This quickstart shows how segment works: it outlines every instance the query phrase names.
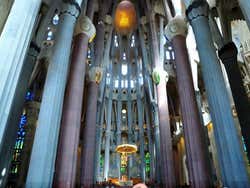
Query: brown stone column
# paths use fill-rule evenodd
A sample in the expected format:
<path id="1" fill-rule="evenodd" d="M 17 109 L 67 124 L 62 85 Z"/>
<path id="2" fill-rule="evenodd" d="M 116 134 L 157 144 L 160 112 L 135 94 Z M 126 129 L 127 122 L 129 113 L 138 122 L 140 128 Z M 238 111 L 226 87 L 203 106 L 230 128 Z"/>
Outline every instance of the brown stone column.
<path id="1" fill-rule="evenodd" d="M 97 23 L 96 27 L 97 33 L 96 32 L 95 49 L 95 55 L 92 62 L 92 65 L 89 71 L 89 77 L 87 99 L 86 122 L 83 131 L 82 157 L 81 158 L 82 162 L 81 167 L 82 167 L 81 172 L 81 187 L 86 188 L 92 188 L 94 185 L 94 172 L 95 166 L 96 132 L 96 124 L 97 106 L 98 92 L 99 84 L 101 80 L 103 72 L 101 66 L 103 65 L 103 61 L 105 33 L 105 18 L 111 4 L 111 0 L 109 0 L 104 3 L 100 0 L 99 1 L 99 10 Z"/>
<path id="2" fill-rule="evenodd" d="M 165 33 L 168 39 L 172 41 L 175 54 L 176 69 L 177 79 L 177 84 L 180 100 L 180 104 L 183 122 L 184 128 L 184 134 L 186 146 L 186 152 L 188 164 L 188 169 L 190 180 L 191 187 L 211 187 L 210 176 L 209 171 L 208 160 L 206 160 L 205 150 L 207 146 L 206 147 L 205 140 L 205 135 L 200 121 L 198 108 L 197 105 L 194 88 L 191 69 L 186 45 L 187 25 L 183 18 L 177 17 L 170 21 L 165 30 Z"/>
<path id="3" fill-rule="evenodd" d="M 175 174 L 173 158 L 172 143 L 171 133 L 170 126 L 170 121 L 168 105 L 167 94 L 166 86 L 167 82 L 166 81 L 166 77 L 163 75 L 161 75 L 161 79 L 159 84 L 157 86 L 157 96 L 159 111 L 159 119 L 160 139 L 160 146 L 161 154 L 160 158 L 161 164 L 161 177 L 162 187 L 164 188 L 168 188 L 175 187 L 176 182 L 175 179 Z"/>
<path id="4" fill-rule="evenodd" d="M 84 85 L 85 75 L 86 56 L 88 47 L 88 42 L 95 32 L 95 29 L 89 18 L 82 16 L 79 20 L 78 24 L 76 28 L 76 35 L 74 39 L 74 43 L 72 55 L 71 64 L 67 85 L 65 99 L 64 97 L 63 113 L 61 125 L 59 141 L 57 154 L 56 167 L 54 179 L 54 186 L 62 188 L 63 187 L 67 188 L 75 186 L 76 175 L 77 161 L 77 151 L 79 143 L 79 138 L 81 123 L 82 104 L 83 96 Z M 93 6 L 88 8 L 93 9 Z"/>
<path id="5" fill-rule="evenodd" d="M 157 91 L 158 110 L 159 114 L 159 125 L 154 126 L 159 126 L 160 136 L 160 164 L 161 180 L 162 188 L 172 188 L 176 186 L 175 173 L 173 160 L 172 141 L 170 126 L 170 122 L 168 104 L 166 85 L 167 83 L 167 73 L 163 69 L 163 62 L 160 61 L 158 36 L 157 32 L 155 16 L 153 9 L 149 0 L 146 1 L 147 11 L 147 16 L 149 20 L 150 25 L 151 45 L 152 49 L 153 65 L 154 69 L 152 75 L 155 85 L 156 83 Z"/>
<path id="6" fill-rule="evenodd" d="M 96 120 L 97 104 L 98 90 L 98 86 L 96 82 L 92 81 L 91 81 L 89 82 L 88 83 L 87 103 L 86 116 L 86 122 L 84 128 L 82 146 L 82 155 L 81 159 L 82 162 L 81 167 L 82 165 L 81 174 L 81 187 L 86 188 L 91 188 L 93 187 L 94 179 L 94 165 L 95 159 L 96 137 L 95 139 L 96 133 Z"/>

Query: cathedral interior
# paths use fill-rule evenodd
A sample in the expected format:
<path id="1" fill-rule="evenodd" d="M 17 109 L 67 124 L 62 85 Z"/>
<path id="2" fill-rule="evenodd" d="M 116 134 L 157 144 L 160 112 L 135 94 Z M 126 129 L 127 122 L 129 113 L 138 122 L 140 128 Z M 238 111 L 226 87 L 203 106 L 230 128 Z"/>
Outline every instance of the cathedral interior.
<path id="1" fill-rule="evenodd" d="M 200 188 L 250 188 L 250 22 L 250 0 L 0 0 L 0 187 L 15 188 L 47 188 L 51 187 L 70 188 L 76 187 L 89 188 L 99 188 L 131 187 L 140 183 L 144 184 L 148 187 L 165 188 L 185 187 Z"/>

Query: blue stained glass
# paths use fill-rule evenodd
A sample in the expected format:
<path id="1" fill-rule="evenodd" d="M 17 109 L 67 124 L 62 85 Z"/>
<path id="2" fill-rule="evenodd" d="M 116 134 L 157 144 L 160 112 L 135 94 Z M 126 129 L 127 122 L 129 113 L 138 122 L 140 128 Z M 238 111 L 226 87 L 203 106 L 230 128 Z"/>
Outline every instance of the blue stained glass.
<path id="1" fill-rule="evenodd" d="M 32 92 L 27 92 L 25 97 L 26 101 L 30 101 L 34 100 L 34 93 Z"/>

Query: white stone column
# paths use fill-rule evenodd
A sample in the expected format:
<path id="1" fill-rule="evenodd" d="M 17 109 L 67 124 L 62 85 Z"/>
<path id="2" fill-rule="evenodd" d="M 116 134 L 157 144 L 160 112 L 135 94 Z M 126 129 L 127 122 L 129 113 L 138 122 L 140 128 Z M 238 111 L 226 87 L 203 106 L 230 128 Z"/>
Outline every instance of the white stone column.
<path id="1" fill-rule="evenodd" d="M 57 148 L 60 126 L 64 96 L 68 72 L 70 63 L 69 58 L 70 58 L 71 46 L 75 23 L 80 11 L 81 0 L 78 0 L 78 2 L 74 1 L 74 3 L 70 1 L 63 1 L 60 17 L 60 21 L 58 25 L 57 34 L 55 40 L 55 44 L 48 69 L 46 80 L 44 88 L 36 132 L 33 145 L 29 168 L 26 183 L 26 187 L 52 187 L 54 173 Z"/>
<path id="2" fill-rule="evenodd" d="M 25 2 L 25 4 L 23 0 L 15 0 L 11 9 L 10 13 L 6 22 L 0 38 L 0 89 L 0 152 L 4 146 L 3 141 L 6 130 L 12 128 L 9 126 L 18 126 L 14 124 L 7 126 L 7 120 L 8 120 L 16 89 L 17 89 L 18 81 L 20 77 L 25 58 L 29 45 L 32 36 L 32 32 L 39 9 L 42 0 L 30 0 Z"/>

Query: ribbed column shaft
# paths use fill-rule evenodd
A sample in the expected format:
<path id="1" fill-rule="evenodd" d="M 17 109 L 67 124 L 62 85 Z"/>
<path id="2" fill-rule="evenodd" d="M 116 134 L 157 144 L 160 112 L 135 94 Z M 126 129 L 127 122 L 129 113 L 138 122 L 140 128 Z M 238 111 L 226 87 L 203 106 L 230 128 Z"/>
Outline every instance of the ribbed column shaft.
<path id="1" fill-rule="evenodd" d="M 204 0 L 200 1 L 195 1 L 187 8 L 187 15 L 189 22 L 190 22 L 194 32 L 198 49 L 203 77 L 211 115 L 214 125 L 214 130 L 217 149 L 222 176 L 222 179 L 224 186 L 235 187 L 247 187 L 249 186 L 245 163 L 244 162 L 237 133 L 232 114 L 229 98 L 220 66 L 212 39 L 208 21 L 208 4 Z"/>
<path id="2" fill-rule="evenodd" d="M 98 85 L 94 81 L 90 81 L 88 84 L 88 92 L 87 96 L 88 100 L 87 101 L 86 122 L 84 128 L 83 138 L 82 145 L 82 157 L 81 182 L 81 187 L 85 188 L 89 188 L 93 187 L 94 181 L 94 176 L 95 148 L 96 142 L 95 144 L 96 136 L 96 119 L 97 105 L 98 89 Z"/>
<path id="3" fill-rule="evenodd" d="M 75 5 L 67 3 L 63 3 L 63 5 L 55 43 L 53 54 L 51 57 L 43 93 L 42 101 L 38 120 L 38 124 L 35 136 L 28 173 L 26 184 L 26 187 L 51 187 L 52 185 L 55 167 L 56 154 L 58 141 L 63 102 L 66 83 L 69 64 L 69 58 L 70 54 L 72 37 L 76 19 L 79 13 L 78 7 Z"/>
<path id="4" fill-rule="evenodd" d="M 54 185 L 56 187 L 74 187 L 75 185 L 76 174 L 77 156 L 77 151 L 79 143 L 79 138 L 81 123 L 81 117 L 82 109 L 85 74 L 85 64 L 88 45 L 88 37 L 84 34 L 78 34 L 74 39 L 75 42 L 72 54 L 71 66 L 69 74 L 67 87 L 63 107 L 63 113 L 61 126 L 60 133 L 60 137 L 58 147 Z"/>
<path id="5" fill-rule="evenodd" d="M 177 80 L 177 84 L 180 101 L 181 112 L 183 121 L 186 150 L 188 162 L 188 168 L 190 180 L 191 187 L 211 187 L 210 177 L 208 163 L 205 156 L 205 148 L 208 147 L 205 143 L 205 137 L 202 125 L 200 119 L 194 89 L 190 64 L 187 50 L 185 36 L 177 35 L 172 39 L 175 56 Z"/>
<path id="6" fill-rule="evenodd" d="M 77 161 L 79 141 L 80 132 L 81 124 L 81 119 L 83 99 L 85 76 L 86 56 L 87 54 L 89 37 L 82 29 L 79 34 L 74 37 L 72 54 L 71 63 L 67 86 L 66 91 L 66 95 L 64 99 L 63 109 L 63 113 L 60 132 L 57 155 L 56 167 L 54 179 L 54 187 L 63 187 L 67 188 L 75 186 L 76 177 Z M 94 4 L 90 2 L 88 9 L 94 9 Z M 80 18 L 78 24 L 82 24 Z M 89 24 L 90 29 L 90 23 L 84 23 L 85 25 Z M 88 16 L 93 17 L 93 14 Z"/>
<path id="7" fill-rule="evenodd" d="M 237 55 L 238 53 L 237 48 L 233 42 L 232 42 L 223 46 L 219 51 L 219 56 L 223 63 L 225 67 L 232 92 L 233 97 L 240 124 L 241 128 L 242 136 L 243 136 L 247 151 L 248 158 L 250 161 L 250 115 L 249 117 L 250 110 L 250 106 L 248 98 L 246 94 L 241 75 L 237 60 Z"/>

